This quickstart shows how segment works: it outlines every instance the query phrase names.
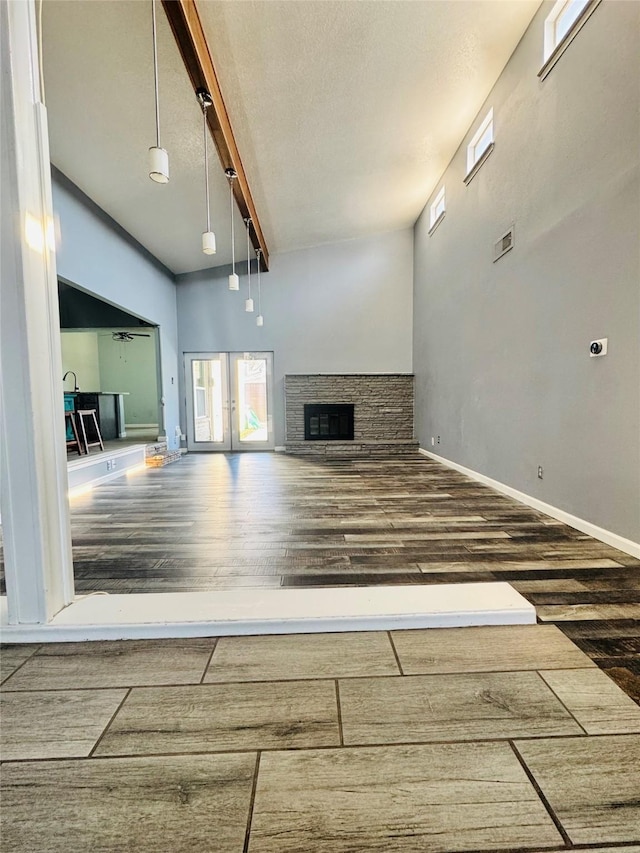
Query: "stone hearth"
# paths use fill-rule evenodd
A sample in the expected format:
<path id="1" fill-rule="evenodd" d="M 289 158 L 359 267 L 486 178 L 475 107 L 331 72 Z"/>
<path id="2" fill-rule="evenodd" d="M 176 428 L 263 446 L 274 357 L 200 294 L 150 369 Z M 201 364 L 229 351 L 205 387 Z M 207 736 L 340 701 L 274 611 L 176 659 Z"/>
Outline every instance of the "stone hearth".
<path id="1" fill-rule="evenodd" d="M 288 454 L 315 456 L 396 455 L 417 453 L 418 443 L 414 438 L 413 423 L 414 401 L 414 376 L 410 374 L 295 374 L 285 376 L 286 439 L 285 448 Z M 304 404 L 354 404 L 354 441 L 305 441 Z"/>

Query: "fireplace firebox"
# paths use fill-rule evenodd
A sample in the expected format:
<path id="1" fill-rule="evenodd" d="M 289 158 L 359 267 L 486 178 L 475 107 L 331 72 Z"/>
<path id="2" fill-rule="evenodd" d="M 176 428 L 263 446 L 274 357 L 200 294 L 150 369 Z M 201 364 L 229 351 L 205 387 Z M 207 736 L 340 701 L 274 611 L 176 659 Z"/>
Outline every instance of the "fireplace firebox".
<path id="1" fill-rule="evenodd" d="M 304 404 L 304 426 L 305 440 L 335 441 L 354 441 L 354 404 Z"/>

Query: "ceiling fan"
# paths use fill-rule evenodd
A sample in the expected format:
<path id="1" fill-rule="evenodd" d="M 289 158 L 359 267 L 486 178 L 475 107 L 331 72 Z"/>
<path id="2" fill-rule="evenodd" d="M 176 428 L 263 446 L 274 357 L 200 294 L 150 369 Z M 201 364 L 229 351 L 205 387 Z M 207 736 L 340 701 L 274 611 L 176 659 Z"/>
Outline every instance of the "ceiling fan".
<path id="1" fill-rule="evenodd" d="M 115 331 L 111 333 L 112 340 L 122 342 L 128 342 L 132 341 L 136 337 L 150 337 L 150 335 L 145 333 L 133 333 L 125 331 Z"/>

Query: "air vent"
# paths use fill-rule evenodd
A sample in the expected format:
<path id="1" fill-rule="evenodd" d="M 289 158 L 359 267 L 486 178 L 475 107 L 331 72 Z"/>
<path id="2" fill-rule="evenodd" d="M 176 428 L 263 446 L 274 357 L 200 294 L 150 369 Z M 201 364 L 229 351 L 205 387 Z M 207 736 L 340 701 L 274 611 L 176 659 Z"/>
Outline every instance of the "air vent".
<path id="1" fill-rule="evenodd" d="M 496 261 L 513 248 L 514 244 L 514 225 L 494 244 L 494 262 Z"/>

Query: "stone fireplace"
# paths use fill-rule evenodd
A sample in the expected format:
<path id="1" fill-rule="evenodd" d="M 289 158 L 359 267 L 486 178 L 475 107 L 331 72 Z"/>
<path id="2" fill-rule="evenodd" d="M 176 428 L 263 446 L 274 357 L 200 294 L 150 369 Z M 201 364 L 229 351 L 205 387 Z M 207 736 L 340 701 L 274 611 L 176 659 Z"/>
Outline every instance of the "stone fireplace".
<path id="1" fill-rule="evenodd" d="M 382 455 L 416 453 L 418 445 L 413 432 L 414 378 L 412 374 L 294 374 L 285 376 L 286 452 L 298 455 L 327 456 Z"/>

